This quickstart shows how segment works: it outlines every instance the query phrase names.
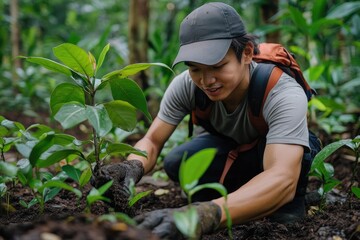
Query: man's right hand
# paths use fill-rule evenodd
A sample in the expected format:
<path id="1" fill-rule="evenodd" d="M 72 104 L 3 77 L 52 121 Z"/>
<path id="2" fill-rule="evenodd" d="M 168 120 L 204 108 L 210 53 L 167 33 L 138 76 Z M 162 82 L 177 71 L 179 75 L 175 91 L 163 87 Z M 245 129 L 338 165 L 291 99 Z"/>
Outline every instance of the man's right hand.
<path id="1" fill-rule="evenodd" d="M 115 201 L 119 200 L 124 199 L 128 200 L 130 193 L 129 186 L 132 179 L 135 184 L 141 179 L 144 173 L 144 169 L 141 161 L 137 160 L 127 160 L 122 162 L 105 165 L 99 167 L 94 169 L 94 174 L 91 180 L 91 184 L 95 187 L 98 188 L 113 179 L 113 184 L 110 188 L 105 195 L 111 199 L 111 201 Z"/>

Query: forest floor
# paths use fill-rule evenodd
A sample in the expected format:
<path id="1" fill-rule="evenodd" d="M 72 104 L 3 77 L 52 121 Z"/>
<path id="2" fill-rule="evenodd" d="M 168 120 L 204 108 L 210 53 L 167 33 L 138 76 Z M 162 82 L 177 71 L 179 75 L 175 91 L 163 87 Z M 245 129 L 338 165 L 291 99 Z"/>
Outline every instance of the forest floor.
<path id="1" fill-rule="evenodd" d="M 32 198 L 30 190 L 14 186 L 11 190 L 12 194 L 8 200 L 17 211 L 1 212 L 0 221 L 0 239 L 13 240 L 22 239 L 26 240 L 75 239 L 93 240 L 106 239 L 158 239 L 150 233 L 136 228 L 121 221 L 112 222 L 100 220 L 99 216 L 109 213 L 109 206 L 102 202 L 98 202 L 92 206 L 90 215 L 85 213 L 86 202 L 84 198 L 79 202 L 74 194 L 63 190 L 53 199 L 46 203 L 44 213 L 41 214 L 38 205 L 27 209 L 19 205 L 19 199 L 29 202 Z M 347 193 L 343 190 L 349 180 L 353 162 L 342 159 L 335 159 L 333 163 L 335 167 L 336 177 L 342 181 L 341 185 L 328 194 L 327 203 L 322 211 L 317 211 L 315 206 L 308 205 L 308 214 L 302 221 L 291 224 L 279 224 L 263 219 L 245 224 L 233 226 L 232 231 L 234 239 L 266 239 L 270 240 L 281 239 L 313 239 L 336 240 L 347 239 L 351 240 L 360 239 L 360 199 L 351 198 L 351 206 L 347 200 Z M 132 207 L 130 217 L 155 209 L 179 207 L 186 204 L 186 200 L 181 195 L 181 191 L 178 185 L 170 181 L 155 180 L 150 176 L 145 176 L 137 186 L 137 191 L 153 190 L 153 193 L 143 198 Z M 207 235 L 202 238 L 208 240 L 229 239 L 226 228 L 211 234 Z M 315 179 L 310 179 L 310 186 L 316 186 L 320 183 Z M 85 197 L 92 186 L 87 186 L 83 191 Z"/>
<path id="2" fill-rule="evenodd" d="M 91 206 L 91 213 L 85 213 L 86 200 L 83 196 L 79 201 L 73 193 L 63 190 L 53 199 L 45 203 L 44 213 L 40 213 L 39 205 L 35 205 L 28 209 L 21 206 L 19 200 L 29 202 L 33 197 L 30 190 L 16 185 L 9 185 L 11 195 L 1 199 L 1 206 L 10 203 L 14 209 L 6 209 L 0 206 L 0 240 L 52 240 L 69 239 L 84 240 L 127 239 L 132 240 L 159 239 L 150 232 L 139 229 L 123 220 L 111 221 L 105 219 L 106 214 L 113 213 L 110 206 L 102 202 L 97 202 Z M 335 167 L 335 178 L 342 182 L 326 196 L 326 203 L 322 209 L 318 210 L 318 202 L 307 204 L 307 216 L 301 221 L 290 224 L 281 224 L 270 222 L 267 218 L 240 225 L 234 225 L 232 229 L 233 239 L 265 239 L 269 240 L 290 239 L 296 239 L 311 240 L 315 239 L 332 240 L 360 240 L 360 200 L 353 197 L 348 197 L 348 189 L 355 161 L 347 159 L 341 152 L 328 161 Z M 177 184 L 169 180 L 156 180 L 149 175 L 144 177 L 137 185 L 136 190 L 140 192 L 148 190 L 154 190 L 151 194 L 141 199 L 130 209 L 126 213 L 131 217 L 156 209 L 181 207 L 186 204 L 186 199 L 182 197 L 181 190 Z M 204 240 L 230 239 L 226 229 L 221 229 L 214 233 L 203 236 Z M 315 192 L 320 185 L 318 179 L 310 178 L 308 192 Z M 92 188 L 89 183 L 82 191 L 85 197 Z M 76 183 L 67 182 L 77 188 Z M 360 179 L 359 172 L 355 179 Z"/>

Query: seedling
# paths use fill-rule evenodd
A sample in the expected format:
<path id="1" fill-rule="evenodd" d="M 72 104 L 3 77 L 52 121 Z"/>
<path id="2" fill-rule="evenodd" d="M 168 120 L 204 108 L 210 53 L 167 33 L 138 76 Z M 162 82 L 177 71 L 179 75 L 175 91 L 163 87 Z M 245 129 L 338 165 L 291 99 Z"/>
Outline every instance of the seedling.
<path id="1" fill-rule="evenodd" d="M 114 143 L 105 137 L 115 127 L 128 131 L 132 131 L 136 125 L 136 110 L 139 109 L 151 121 L 151 117 L 147 109 L 146 100 L 142 91 L 135 82 L 128 77 L 148 68 L 155 65 L 162 66 L 167 66 L 159 63 L 139 64 L 130 65 L 120 70 L 114 71 L 105 75 L 100 79 L 96 77 L 96 74 L 103 63 L 110 46 L 106 45 L 103 49 L 97 61 L 92 54 L 87 52 L 76 45 L 66 43 L 58 46 L 53 49 L 54 54 L 63 64 L 45 58 L 37 57 L 25 57 L 27 61 L 34 63 L 39 64 L 52 71 L 64 74 L 72 79 L 72 83 L 67 82 L 59 84 L 54 90 L 50 99 L 50 106 L 52 114 L 57 121 L 61 124 L 64 129 L 69 129 L 85 121 L 89 123 L 92 128 L 92 139 L 93 151 L 86 156 L 81 156 L 80 151 L 62 151 L 63 158 L 73 154 L 78 155 L 86 160 L 91 164 L 94 160 L 98 165 L 108 155 L 135 153 L 143 156 L 146 154 L 139 151 L 126 144 L 118 143 Z M 111 91 L 108 94 L 111 98 L 103 102 L 96 102 L 96 92 L 103 91 Z"/>
<path id="2" fill-rule="evenodd" d="M 322 180 L 322 185 L 319 190 L 322 197 L 320 208 L 323 208 L 324 204 L 325 204 L 326 194 L 339 184 L 342 183 L 341 182 L 333 178 L 334 174 L 334 169 L 332 165 L 324 161 L 337 150 L 342 147 L 346 147 L 351 149 L 355 155 L 355 163 L 353 169 L 350 186 L 348 192 L 348 200 L 350 199 L 350 195 L 353 194 L 358 198 L 360 198 L 360 188 L 355 186 L 354 185 L 358 171 L 359 167 L 360 143 L 360 136 L 358 136 L 353 139 L 349 139 L 341 140 L 334 142 L 326 146 L 316 155 L 312 164 L 311 169 L 309 174 L 318 178 Z"/>
<path id="3" fill-rule="evenodd" d="M 137 193 L 136 190 L 134 181 L 131 179 L 129 186 L 130 194 L 128 202 L 128 206 L 131 207 L 137 202 L 141 199 L 152 193 L 152 190 L 150 190 L 142 192 Z"/>
<path id="4" fill-rule="evenodd" d="M 97 201 L 103 201 L 110 202 L 110 199 L 106 197 L 103 196 L 108 189 L 110 188 L 113 183 L 113 180 L 110 181 L 106 183 L 98 189 L 94 188 L 90 191 L 86 198 L 86 207 L 85 211 L 88 213 L 92 212 L 91 211 L 91 205 Z"/>
<path id="5" fill-rule="evenodd" d="M 211 148 L 207 149 L 204 149 L 196 153 L 186 160 L 185 161 L 186 156 L 185 155 L 180 166 L 179 175 L 180 186 L 187 196 L 189 205 L 187 210 L 183 212 L 175 212 L 174 215 L 175 223 L 177 227 L 182 234 L 190 239 L 196 239 L 196 232 L 198 225 L 198 215 L 195 209 L 191 204 L 192 200 L 191 199 L 194 194 L 199 191 L 206 188 L 213 189 L 217 191 L 227 200 L 227 191 L 225 187 L 219 183 L 209 183 L 198 185 L 199 179 L 205 172 L 211 163 L 216 153 L 216 149 Z M 232 238 L 232 234 L 231 230 L 232 222 L 230 217 L 226 206 L 224 206 L 225 212 L 226 210 L 228 233 L 231 240 Z"/>
<path id="6" fill-rule="evenodd" d="M 152 66 L 158 66 L 165 67 L 171 70 L 168 66 L 160 63 L 141 63 L 129 65 L 122 69 L 113 71 L 99 78 L 97 76 L 98 71 L 101 67 L 110 48 L 109 44 L 104 47 L 97 59 L 90 53 L 75 45 L 69 43 L 65 43 L 53 48 L 53 53 L 61 63 L 43 57 L 23 57 L 29 62 L 41 65 L 54 72 L 63 74 L 70 78 L 71 82 L 65 82 L 58 85 L 51 94 L 50 105 L 52 115 L 61 125 L 65 130 L 86 122 L 92 129 L 92 137 L 88 140 L 82 142 L 68 135 L 62 134 L 48 133 L 32 148 L 29 159 L 32 166 L 43 167 L 48 167 L 64 159 L 67 160 L 68 165 L 62 167 L 62 170 L 82 187 L 90 180 L 92 172 L 92 162 L 99 167 L 108 157 L 121 155 L 125 156 L 131 153 L 146 157 L 146 153 L 138 150 L 127 144 L 113 142 L 108 135 L 116 128 L 129 132 L 133 131 L 137 123 L 137 110 L 141 111 L 150 122 L 151 118 L 145 97 L 142 91 L 135 81 L 128 78 Z M 76 158 L 81 161 L 85 160 L 88 164 L 80 169 L 69 163 Z M 97 95 L 100 91 L 107 97 L 101 101 Z M 89 153 L 82 150 L 91 145 Z"/>

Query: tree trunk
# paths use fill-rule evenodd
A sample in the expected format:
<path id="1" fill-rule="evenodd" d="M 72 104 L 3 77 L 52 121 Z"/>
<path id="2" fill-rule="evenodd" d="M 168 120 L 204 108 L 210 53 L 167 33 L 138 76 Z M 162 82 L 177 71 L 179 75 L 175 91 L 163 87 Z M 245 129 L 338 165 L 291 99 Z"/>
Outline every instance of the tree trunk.
<path id="1" fill-rule="evenodd" d="M 270 20 L 275 14 L 277 14 L 279 7 L 279 0 L 274 0 L 272 1 L 264 1 L 263 5 L 262 3 L 261 6 L 261 14 L 263 22 L 267 24 L 270 23 L 272 23 L 276 24 L 278 23 Z M 275 32 L 274 32 L 266 34 L 266 42 L 274 43 L 278 43 L 280 39 L 280 33 L 281 32 L 277 31 Z"/>
<path id="2" fill-rule="evenodd" d="M 21 67 L 21 63 L 19 58 L 16 58 L 19 56 L 20 50 L 20 39 L 19 34 L 18 15 L 19 15 L 18 10 L 18 0 L 11 0 L 10 4 L 11 24 L 11 37 L 12 55 L 12 59 L 14 62 L 12 70 L 13 80 L 17 80 L 18 78 L 16 71 L 17 68 Z"/>
<path id="3" fill-rule="evenodd" d="M 128 43 L 129 49 L 129 60 L 130 64 L 137 63 L 144 63 L 148 62 L 148 54 L 147 56 L 148 48 L 148 33 L 149 11 L 149 0 L 131 0 L 130 4 L 129 21 L 128 25 L 129 33 Z M 142 90 L 146 90 L 149 87 L 148 78 L 146 71 L 142 71 L 133 78 L 138 84 Z M 138 116 L 138 120 L 145 120 L 144 115 L 142 114 Z M 151 103 L 151 99 L 147 98 L 148 102 L 149 110 Z M 150 110 L 151 116 L 156 113 L 152 114 Z"/>
<path id="4" fill-rule="evenodd" d="M 144 63 L 148 62 L 148 58 L 147 54 L 148 48 L 148 32 L 149 10 L 149 0 L 131 0 L 130 4 L 129 25 L 129 37 L 128 41 L 129 47 L 129 60 L 130 64 L 143 62 Z M 146 73 L 143 70 L 135 79 L 142 89 L 146 89 L 148 86 L 148 81 Z"/>

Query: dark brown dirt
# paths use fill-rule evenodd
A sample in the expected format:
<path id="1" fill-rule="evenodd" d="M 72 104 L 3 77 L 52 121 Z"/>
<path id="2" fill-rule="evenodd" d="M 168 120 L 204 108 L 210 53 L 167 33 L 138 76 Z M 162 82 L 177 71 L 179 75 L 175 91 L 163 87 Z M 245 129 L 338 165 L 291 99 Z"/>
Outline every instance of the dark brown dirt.
<path id="1" fill-rule="evenodd" d="M 85 213 L 86 201 L 84 197 L 78 201 L 75 195 L 66 191 L 62 191 L 53 199 L 46 203 L 43 214 L 41 215 L 38 204 L 27 210 L 19 204 L 20 198 L 28 202 L 33 198 L 28 189 L 21 188 L 19 184 L 9 185 L 9 191 L 11 195 L 7 198 L 0 199 L 0 240 L 30 240 L 69 239 L 85 240 L 118 239 L 132 239 L 137 240 L 158 239 L 148 231 L 138 229 L 126 221 L 121 219 L 114 221 L 101 221 L 101 216 L 114 212 L 109 206 L 102 202 L 95 203 L 91 208 L 91 214 Z M 251 239 L 255 240 L 262 239 L 272 240 L 287 239 L 294 239 L 311 240 L 315 239 L 328 240 L 353 240 L 360 239 L 360 200 L 353 197 L 347 198 L 347 191 L 355 162 L 346 158 L 342 153 L 330 159 L 335 168 L 335 178 L 343 182 L 329 194 L 324 209 L 316 211 L 316 204 L 310 204 L 306 207 L 309 209 L 308 214 L 304 220 L 293 224 L 280 224 L 269 222 L 267 218 L 241 225 L 233 226 L 232 231 L 233 239 Z M 180 207 L 186 204 L 186 199 L 181 197 L 181 191 L 178 185 L 172 182 L 153 181 L 149 176 L 137 185 L 137 191 L 154 190 L 153 193 L 137 202 L 128 213 L 130 217 L 155 209 Z M 230 239 L 226 228 L 206 236 L 201 239 L 209 240 Z M 319 185 L 319 180 L 311 178 L 308 191 L 316 191 Z M 91 186 L 87 185 L 83 191 L 83 197 L 90 191 Z M 8 202 L 14 209 L 3 208 Z M 163 194 L 158 194 L 159 189 L 165 190 Z M 358 173 L 356 178 L 358 184 L 360 178 Z"/>
<path id="2" fill-rule="evenodd" d="M 26 210 L 18 204 L 20 199 L 28 201 L 32 198 L 30 192 L 16 185 L 11 190 L 12 194 L 9 199 L 9 203 L 17 210 L 13 212 L 7 212 L 2 209 L 0 220 L 0 239 L 90 239 L 158 239 L 150 233 L 139 229 L 120 220 L 116 222 L 100 221 L 98 217 L 112 211 L 106 203 L 98 202 L 91 207 L 92 214 L 85 214 L 86 199 L 77 200 L 74 194 L 62 190 L 53 200 L 46 203 L 44 213 L 40 214 L 38 205 Z M 351 198 L 351 205 L 346 201 L 346 194 L 343 190 L 349 179 L 352 163 L 346 160 L 336 159 L 333 163 L 337 172 L 344 176 L 343 183 L 334 191 L 329 194 L 329 201 L 323 210 L 310 213 L 314 206 L 308 206 L 310 212 L 303 221 L 286 225 L 269 222 L 266 218 L 243 225 L 233 226 L 232 231 L 234 239 L 322 239 L 326 240 L 331 239 L 360 239 L 360 199 Z M 155 190 L 152 194 L 142 199 L 134 205 L 131 214 L 135 215 L 156 209 L 179 207 L 185 205 L 187 200 L 181 197 L 180 188 L 174 182 L 164 182 L 154 181 L 148 176 L 137 187 L 138 192 L 150 189 Z M 223 229 L 202 238 L 208 240 L 229 239 L 227 229 Z M 309 187 L 316 187 L 320 183 L 315 179 L 311 179 Z M 154 193 L 158 189 L 168 190 L 168 193 L 159 195 Z M 84 197 L 91 186 L 87 186 L 84 190 Z M 45 238 L 51 236 L 59 238 Z"/>

